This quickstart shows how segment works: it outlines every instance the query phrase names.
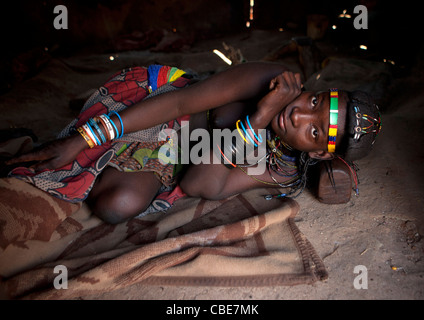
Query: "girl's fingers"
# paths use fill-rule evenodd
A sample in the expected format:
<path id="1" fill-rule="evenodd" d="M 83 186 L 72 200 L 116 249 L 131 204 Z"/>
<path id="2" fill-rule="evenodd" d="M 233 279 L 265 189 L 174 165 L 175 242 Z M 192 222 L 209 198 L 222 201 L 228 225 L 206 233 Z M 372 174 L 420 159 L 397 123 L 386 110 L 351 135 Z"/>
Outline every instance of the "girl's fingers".
<path id="1" fill-rule="evenodd" d="M 273 79 L 270 81 L 269 90 L 273 90 L 274 89 L 276 85 L 276 81 L 277 81 L 275 77 L 274 79 Z"/>
<path id="2" fill-rule="evenodd" d="M 298 84 L 297 77 L 296 79 L 296 74 L 295 74 L 291 72 L 284 72 L 284 77 L 287 83 L 290 90 L 295 90 L 299 88 L 300 90 L 300 86 Z"/>
<path id="3" fill-rule="evenodd" d="M 45 169 L 51 169 L 50 162 L 51 161 L 44 161 L 40 162 L 29 167 L 35 170 L 36 171 L 41 171 Z"/>
<path id="4" fill-rule="evenodd" d="M 41 163 L 45 163 L 50 162 L 50 160 L 54 157 L 51 152 L 46 151 L 45 149 L 41 149 L 24 154 L 11 159 L 5 162 L 6 165 L 12 165 L 20 163 L 30 162 L 37 161 Z M 38 164 L 31 166 L 37 166 Z"/>
<path id="5" fill-rule="evenodd" d="M 6 162 L 7 165 L 10 165 L 23 162 L 28 162 L 32 161 L 39 160 L 39 157 L 34 153 L 29 153 L 11 159 L 7 161 Z"/>
<path id="6" fill-rule="evenodd" d="M 301 82 L 301 76 L 298 72 L 297 74 L 296 72 L 295 77 L 297 85 L 299 88 L 303 88 L 303 84 Z"/>

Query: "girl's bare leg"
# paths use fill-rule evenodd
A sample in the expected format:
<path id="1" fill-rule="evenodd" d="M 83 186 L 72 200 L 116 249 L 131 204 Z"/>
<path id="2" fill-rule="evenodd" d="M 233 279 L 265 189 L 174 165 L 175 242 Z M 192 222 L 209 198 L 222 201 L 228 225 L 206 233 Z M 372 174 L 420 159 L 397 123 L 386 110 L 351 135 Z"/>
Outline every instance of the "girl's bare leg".
<path id="1" fill-rule="evenodd" d="M 106 222 L 113 224 L 119 223 L 137 215 L 146 209 L 154 199 L 161 185 L 160 181 L 155 176 L 153 172 L 121 172 L 109 166 L 102 172 L 89 195 L 87 202 L 93 211 L 93 213 Z"/>

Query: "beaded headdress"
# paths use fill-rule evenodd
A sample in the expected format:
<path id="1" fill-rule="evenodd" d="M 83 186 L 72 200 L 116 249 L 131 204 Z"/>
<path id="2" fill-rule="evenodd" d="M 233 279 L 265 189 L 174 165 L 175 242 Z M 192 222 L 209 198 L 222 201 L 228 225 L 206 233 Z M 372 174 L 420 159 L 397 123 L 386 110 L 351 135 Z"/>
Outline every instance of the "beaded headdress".
<path id="1" fill-rule="evenodd" d="M 354 129 L 355 134 L 354 135 L 354 141 L 358 141 L 363 134 L 374 133 L 377 135 L 381 129 L 381 119 L 380 115 L 377 119 L 367 114 L 361 112 L 360 106 L 354 105 L 353 108 L 355 112 L 356 122 Z M 376 142 L 374 137 L 374 139 L 372 143 Z M 377 105 L 374 106 L 378 109 Z"/>
<path id="2" fill-rule="evenodd" d="M 378 134 L 381 130 L 382 124 L 381 117 L 378 106 L 374 102 L 372 97 L 364 92 L 360 91 L 353 91 L 355 92 L 348 93 L 349 99 L 347 110 L 345 131 L 340 152 L 344 159 L 352 161 L 357 160 L 365 156 L 370 152 Z"/>

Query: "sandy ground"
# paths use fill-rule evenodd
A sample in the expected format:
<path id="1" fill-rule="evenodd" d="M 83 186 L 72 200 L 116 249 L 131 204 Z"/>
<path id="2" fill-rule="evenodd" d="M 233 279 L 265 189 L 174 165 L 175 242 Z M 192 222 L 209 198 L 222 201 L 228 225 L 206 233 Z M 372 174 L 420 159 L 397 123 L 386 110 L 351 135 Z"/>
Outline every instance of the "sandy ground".
<path id="1" fill-rule="evenodd" d="M 421 90 L 423 75 L 422 71 L 416 69 L 411 75 L 392 79 L 386 91 L 386 104 L 383 108 L 383 129 L 372 153 L 367 157 L 359 161 L 360 197 L 353 195 L 349 203 L 338 205 L 322 204 L 307 190 L 297 199 L 302 208 L 296 220 L 298 226 L 314 246 L 326 265 L 329 275 L 328 280 L 311 285 L 302 285 L 291 287 L 232 288 L 196 287 L 171 287 L 134 285 L 125 289 L 97 296 L 81 297 L 87 299 L 238 299 L 244 300 L 258 299 L 424 299 L 424 242 L 421 237 L 424 233 L 424 170 L 422 164 L 424 159 L 422 127 L 421 123 L 424 118 L 424 94 Z M 241 49 L 248 61 L 261 59 L 292 36 L 286 33 L 257 31 L 249 35 L 236 35 L 220 39 L 199 42 L 185 52 L 171 54 L 159 53 L 153 54 L 147 51 L 118 53 L 112 62 L 109 58 L 111 54 L 96 55 L 88 54 L 53 60 L 36 76 L 17 86 L 10 92 L 0 97 L 0 128 L 24 127 L 33 129 L 41 143 L 52 139 L 78 112 L 69 108 L 69 102 L 103 83 L 110 74 L 125 66 L 144 65 L 154 62 L 192 69 L 203 75 L 211 71 L 225 68 L 225 63 L 210 51 L 216 48 L 222 49 L 222 41 Z M 356 289 L 353 282 L 358 275 L 366 276 L 367 288 Z M 281 60 L 296 71 L 300 70 L 294 56 Z M 367 272 L 355 273 L 355 266 L 363 266 Z"/>

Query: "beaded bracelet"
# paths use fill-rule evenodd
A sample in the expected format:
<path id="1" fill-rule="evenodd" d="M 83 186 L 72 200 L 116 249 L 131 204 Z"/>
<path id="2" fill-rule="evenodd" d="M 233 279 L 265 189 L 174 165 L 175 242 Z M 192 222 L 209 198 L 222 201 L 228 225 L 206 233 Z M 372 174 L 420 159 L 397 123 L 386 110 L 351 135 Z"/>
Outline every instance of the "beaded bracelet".
<path id="1" fill-rule="evenodd" d="M 243 131 L 251 143 L 252 144 L 256 147 L 258 146 L 252 138 L 250 134 L 248 134 L 246 129 L 242 122 L 239 119 L 241 126 L 241 127 Z"/>
<path id="2" fill-rule="evenodd" d="M 254 136 L 254 137 L 258 142 L 258 144 L 262 143 L 263 141 L 262 137 L 257 135 L 256 134 L 252 127 L 250 123 L 249 117 L 247 114 L 246 118 L 246 122 Z"/>
<path id="3" fill-rule="evenodd" d="M 89 127 L 88 123 L 86 123 L 82 125 L 82 127 L 85 132 L 89 137 L 95 146 L 97 146 L 101 144 L 97 137 L 96 136 L 91 128 Z"/>
<path id="4" fill-rule="evenodd" d="M 121 138 L 124 133 L 124 127 L 122 119 L 118 113 L 112 110 L 109 114 L 103 114 L 93 118 L 89 118 L 87 122 L 77 129 L 89 146 L 91 148 L 101 145 L 116 138 Z M 121 130 L 120 134 L 117 127 L 113 121 L 109 116 L 113 114 L 117 116 L 120 122 Z M 107 138 L 105 136 L 99 125 L 100 124 L 102 125 L 106 134 Z"/>
<path id="5" fill-rule="evenodd" d="M 95 146 L 93 142 L 82 127 L 78 127 L 80 128 L 77 128 L 77 130 L 81 135 L 87 143 L 91 149 L 92 148 Z"/>
<path id="6" fill-rule="evenodd" d="M 119 138 L 119 132 L 115 124 L 107 114 L 102 115 L 107 119 L 115 131 L 113 132 L 116 132 L 116 138 Z"/>
<path id="7" fill-rule="evenodd" d="M 243 125 L 243 122 L 239 119 L 236 123 L 236 127 L 239 134 L 247 144 L 252 144 L 256 147 L 258 147 L 263 141 L 262 137 L 257 135 L 253 129 L 249 120 L 249 116 L 246 116 L 246 126 Z M 240 130 L 240 126 L 241 128 L 243 130 Z"/>
<path id="8" fill-rule="evenodd" d="M 90 118 L 89 121 L 88 121 L 92 128 L 93 126 L 95 130 L 96 130 L 100 137 L 102 143 L 106 143 L 107 141 L 103 133 L 97 123 L 93 118 Z"/>
<path id="9" fill-rule="evenodd" d="M 244 154 L 245 150 L 245 145 L 248 144 L 257 147 L 261 144 L 263 140 L 261 136 L 256 134 L 252 127 L 248 115 L 244 123 L 240 119 L 236 121 L 236 128 L 239 135 L 233 136 L 231 143 L 225 143 L 221 148 L 219 144 L 217 144 L 217 147 L 224 165 L 229 168 L 236 167 L 237 159 L 240 153 Z"/>
<path id="10" fill-rule="evenodd" d="M 243 139 L 246 143 L 249 143 L 246 139 L 244 135 L 242 133 L 239 126 L 239 123 L 241 123 L 241 120 L 238 120 L 236 123 L 236 127 L 239 134 Z"/>
<path id="11" fill-rule="evenodd" d="M 217 146 L 217 147 L 221 154 L 221 159 L 225 160 L 224 161 L 224 163 L 223 163 L 227 168 L 236 167 L 236 165 L 226 157 L 224 153 L 221 149 L 218 143 Z"/>
<path id="12" fill-rule="evenodd" d="M 111 115 L 113 114 L 117 116 L 120 122 L 121 126 L 121 133 L 122 134 L 118 135 L 118 131 L 116 127 L 117 126 L 115 126 L 117 133 L 118 137 L 116 138 L 121 138 L 123 136 L 124 132 L 124 127 L 123 122 L 120 116 L 117 112 L 113 111 L 111 111 L 108 116 L 110 121 L 113 123 L 113 122 L 110 118 Z"/>
<path id="13" fill-rule="evenodd" d="M 101 115 L 93 119 L 101 123 L 105 129 L 107 136 L 107 138 L 109 141 L 114 139 L 115 137 L 115 132 L 110 121 L 109 120 L 105 115 Z"/>

